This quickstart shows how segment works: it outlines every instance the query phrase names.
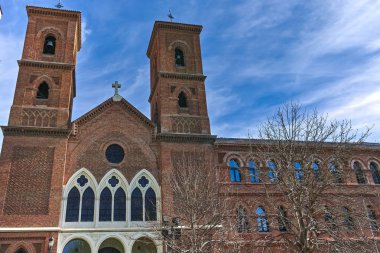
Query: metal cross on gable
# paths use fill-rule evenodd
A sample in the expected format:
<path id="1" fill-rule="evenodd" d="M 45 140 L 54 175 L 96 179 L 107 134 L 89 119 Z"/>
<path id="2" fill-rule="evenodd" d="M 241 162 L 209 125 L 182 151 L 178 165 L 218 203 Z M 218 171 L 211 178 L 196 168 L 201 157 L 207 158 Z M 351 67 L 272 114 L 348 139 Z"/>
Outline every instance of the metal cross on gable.
<path id="1" fill-rule="evenodd" d="M 115 92 L 114 96 L 118 96 L 119 95 L 118 90 L 120 87 L 121 89 L 121 85 L 122 84 L 118 83 L 118 81 L 115 81 L 112 85 L 112 86 L 115 90 Z"/>

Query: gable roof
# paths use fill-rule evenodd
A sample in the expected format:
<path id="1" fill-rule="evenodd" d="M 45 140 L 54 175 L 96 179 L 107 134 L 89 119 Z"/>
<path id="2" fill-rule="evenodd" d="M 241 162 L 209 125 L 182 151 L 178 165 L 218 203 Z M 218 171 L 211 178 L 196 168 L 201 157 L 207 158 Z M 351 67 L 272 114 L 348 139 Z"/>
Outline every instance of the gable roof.
<path id="1" fill-rule="evenodd" d="M 119 101 L 114 101 L 112 97 L 111 97 L 85 114 L 73 121 L 72 123 L 76 124 L 79 127 L 85 124 L 93 119 L 99 115 L 107 109 L 116 104 L 118 104 L 122 105 L 125 109 L 127 111 L 131 113 L 144 124 L 151 128 L 154 128 L 154 125 L 150 119 L 148 118 L 131 104 L 126 100 L 123 98 Z"/>

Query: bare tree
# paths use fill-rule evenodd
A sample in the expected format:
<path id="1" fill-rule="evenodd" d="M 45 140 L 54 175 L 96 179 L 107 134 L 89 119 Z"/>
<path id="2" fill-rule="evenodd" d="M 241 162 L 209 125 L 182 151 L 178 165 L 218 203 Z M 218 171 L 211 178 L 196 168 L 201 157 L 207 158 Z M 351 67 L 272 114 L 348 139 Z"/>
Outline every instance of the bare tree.
<path id="1" fill-rule="evenodd" d="M 320 114 L 316 111 L 309 112 L 297 104 L 292 103 L 279 108 L 276 114 L 259 127 L 259 140 L 252 142 L 252 152 L 259 155 L 263 160 L 268 171 L 260 171 L 261 177 L 265 174 L 272 184 L 264 184 L 265 193 L 261 202 L 270 207 L 265 222 L 269 222 L 271 227 L 277 227 L 279 231 L 271 234 L 271 238 L 267 245 L 280 244 L 287 248 L 286 252 L 299 252 L 306 253 L 318 251 L 327 252 L 379 252 L 373 234 L 378 228 L 375 220 L 371 220 L 368 209 L 371 204 L 364 197 L 370 192 L 368 188 L 349 187 L 342 183 L 350 181 L 343 169 L 349 166 L 348 160 L 352 153 L 360 148 L 369 133 L 369 129 L 361 134 L 353 128 L 350 121 L 329 121 L 327 115 Z M 364 180 L 359 170 L 355 175 L 359 181 Z"/>
<path id="2" fill-rule="evenodd" d="M 239 252 L 239 240 L 230 233 L 231 229 L 235 230 L 236 225 L 228 223 L 229 219 L 225 219 L 230 213 L 227 197 L 229 196 L 220 193 L 216 170 L 211 165 L 210 161 L 211 157 L 204 152 L 174 152 L 172 155 L 173 170 L 170 182 L 172 190 L 174 203 L 172 213 L 163 217 L 163 239 L 166 245 L 168 252 L 184 253 L 225 252 Z"/>

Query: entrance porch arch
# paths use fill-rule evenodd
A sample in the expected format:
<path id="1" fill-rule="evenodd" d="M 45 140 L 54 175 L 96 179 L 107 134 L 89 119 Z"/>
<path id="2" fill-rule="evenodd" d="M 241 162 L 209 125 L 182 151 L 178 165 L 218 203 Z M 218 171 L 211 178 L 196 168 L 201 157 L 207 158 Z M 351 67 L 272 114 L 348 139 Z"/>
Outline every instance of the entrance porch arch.
<path id="1" fill-rule="evenodd" d="M 146 237 L 141 237 L 134 242 L 131 253 L 157 253 L 157 249 L 155 243 L 150 239 Z"/>

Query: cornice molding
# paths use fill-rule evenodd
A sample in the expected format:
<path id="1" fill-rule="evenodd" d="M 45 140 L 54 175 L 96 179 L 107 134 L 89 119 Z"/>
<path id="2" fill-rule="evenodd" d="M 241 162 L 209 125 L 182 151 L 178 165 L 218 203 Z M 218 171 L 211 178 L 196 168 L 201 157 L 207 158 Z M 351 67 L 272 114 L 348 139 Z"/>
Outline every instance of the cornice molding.
<path id="1" fill-rule="evenodd" d="M 184 80 L 201 81 L 206 81 L 204 80 L 208 77 L 201 74 L 196 74 L 180 73 L 168 72 L 164 72 L 160 71 L 159 73 L 160 77 L 170 79 L 179 79 Z"/>
<path id="2" fill-rule="evenodd" d="M 1 126 L 4 136 L 27 136 L 46 137 L 67 138 L 71 132 L 71 129 L 46 128 L 29 127 L 13 126 Z"/>
<path id="3" fill-rule="evenodd" d="M 71 70 L 75 69 L 75 65 L 74 64 L 70 64 L 53 62 L 38 61 L 24 60 L 18 60 L 18 64 L 21 68 L 21 66 L 26 67 L 48 68 L 52 69 L 56 69 Z"/>
<path id="4" fill-rule="evenodd" d="M 184 134 L 164 133 L 160 133 L 155 135 L 155 140 L 159 142 L 163 142 L 182 143 L 206 143 L 213 144 L 216 140 L 217 136 L 216 135 L 202 134 Z"/>

